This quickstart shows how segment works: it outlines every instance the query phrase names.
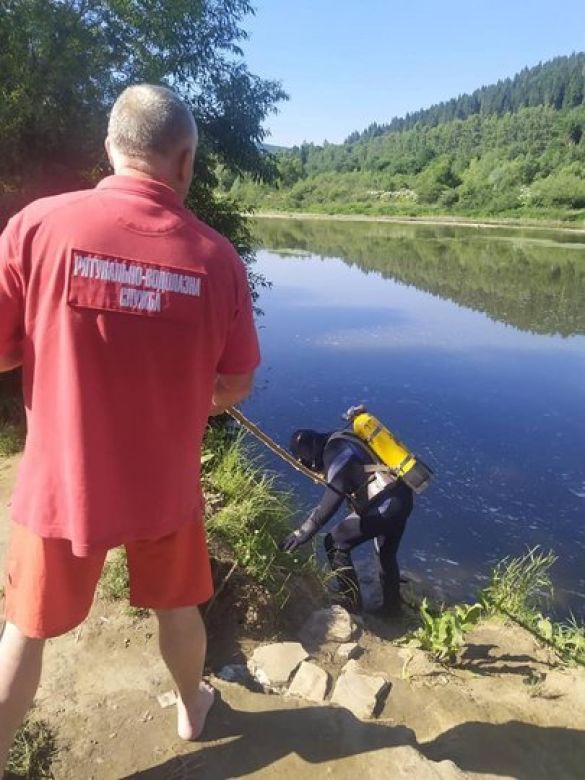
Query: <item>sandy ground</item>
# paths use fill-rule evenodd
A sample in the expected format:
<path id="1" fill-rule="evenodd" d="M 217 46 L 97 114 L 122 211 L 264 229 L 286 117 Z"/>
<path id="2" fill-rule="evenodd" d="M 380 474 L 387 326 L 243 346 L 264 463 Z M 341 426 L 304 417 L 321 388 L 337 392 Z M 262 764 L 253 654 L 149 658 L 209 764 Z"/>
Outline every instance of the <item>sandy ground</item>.
<path id="1" fill-rule="evenodd" d="M 34 714 L 48 720 L 57 733 L 59 750 L 53 768 L 56 780 L 117 780 L 125 777 L 146 780 L 223 780 L 242 777 L 286 779 L 301 776 L 312 778 L 413 778 L 427 780 L 469 777 L 572 780 L 585 777 L 585 670 L 557 666 L 556 658 L 522 630 L 492 622 L 480 625 L 471 636 L 460 663 L 450 670 L 430 661 L 422 651 L 405 651 L 390 641 L 401 627 L 373 621 L 360 642 L 365 651 L 359 662 L 367 669 L 387 674 L 393 685 L 378 720 L 363 722 L 344 709 L 311 705 L 287 697 L 252 692 L 239 685 L 221 682 L 212 675 L 227 662 L 242 662 L 260 640 L 251 638 L 236 621 L 222 618 L 211 623 L 209 675 L 219 694 L 201 743 L 183 743 L 175 735 L 175 708 L 161 708 L 156 696 L 172 687 L 158 654 L 154 620 L 132 618 L 121 605 L 112 605 L 98 599 L 89 619 L 79 630 L 48 643 L 43 679 Z M 15 459 L 0 461 L 0 548 L 4 548 L 6 532 L 6 504 L 15 471 Z M 327 647 L 316 660 L 334 674 L 341 667 Z M 227 616 L 231 605 L 223 604 Z"/>
<path id="2" fill-rule="evenodd" d="M 400 224 L 413 224 L 493 229 L 504 228 L 523 228 L 537 230 L 557 231 L 580 234 L 585 233 L 585 226 L 581 223 L 577 223 L 573 226 L 559 221 L 506 219 L 478 220 L 472 218 L 445 216 L 416 216 L 412 217 L 359 214 L 327 214 L 307 212 L 259 212 L 252 214 L 253 218 L 266 219 L 325 220 L 372 222 L 382 222 Z"/>

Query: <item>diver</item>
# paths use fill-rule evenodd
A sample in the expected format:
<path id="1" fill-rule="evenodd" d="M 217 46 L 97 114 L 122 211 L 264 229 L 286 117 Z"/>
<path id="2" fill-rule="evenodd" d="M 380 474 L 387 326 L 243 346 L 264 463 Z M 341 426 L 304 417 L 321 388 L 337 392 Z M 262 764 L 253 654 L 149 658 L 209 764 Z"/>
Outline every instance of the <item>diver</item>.
<path id="1" fill-rule="evenodd" d="M 413 509 L 413 491 L 399 475 L 397 470 L 384 466 L 362 439 L 346 430 L 326 434 L 306 429 L 296 431 L 291 438 L 290 449 L 295 459 L 311 470 L 325 475 L 328 484 L 318 506 L 313 509 L 300 527 L 281 541 L 280 549 L 290 552 L 309 541 L 336 513 L 345 500 L 351 511 L 325 536 L 324 544 L 331 569 L 336 578 L 338 587 L 335 602 L 354 612 L 361 611 L 363 605 L 357 575 L 351 559 L 351 550 L 369 540 L 376 540 L 381 565 L 382 607 L 374 611 L 381 616 L 396 617 L 401 613 L 400 590 L 400 575 L 397 553 L 407 520 Z"/>

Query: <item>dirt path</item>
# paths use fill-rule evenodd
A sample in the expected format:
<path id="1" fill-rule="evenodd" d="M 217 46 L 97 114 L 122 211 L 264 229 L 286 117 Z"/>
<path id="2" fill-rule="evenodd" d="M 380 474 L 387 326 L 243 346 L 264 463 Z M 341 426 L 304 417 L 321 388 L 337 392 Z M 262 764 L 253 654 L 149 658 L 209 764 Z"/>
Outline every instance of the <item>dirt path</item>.
<path id="1" fill-rule="evenodd" d="M 8 538 L 9 526 L 9 513 L 10 509 L 9 504 L 11 494 L 16 476 L 17 469 L 20 458 L 16 457 L 6 458 L 0 457 L 0 559 L 4 558 L 3 557 Z"/>
<path id="2" fill-rule="evenodd" d="M 541 780 L 581 778 L 585 759 L 585 676 L 579 671 L 552 667 L 549 655 L 521 630 L 489 623 L 475 631 L 460 668 L 447 672 L 416 650 L 411 662 L 401 649 L 369 633 L 362 640 L 365 653 L 360 662 L 369 670 L 388 673 L 393 685 L 380 719 L 363 723 L 344 710 L 327 706 L 314 706 L 282 696 L 256 693 L 211 677 L 220 694 L 203 741 L 195 746 L 175 739 L 175 708 L 161 709 L 155 696 L 169 689 L 168 675 L 158 657 L 153 621 L 131 619 L 123 610 L 98 601 L 90 619 L 82 629 L 49 644 L 37 711 L 57 728 L 60 750 L 54 769 L 57 780 L 138 778 L 149 780 L 200 778 L 218 780 L 238 777 L 297 778 L 351 778 L 414 777 L 418 779 L 474 777 Z M 225 644 L 221 660 L 210 653 L 210 665 L 217 668 L 227 660 L 239 660 L 250 653 L 252 643 L 234 639 L 231 656 Z M 318 662 L 331 667 L 331 658 L 323 657 Z"/>
<path id="3" fill-rule="evenodd" d="M 310 705 L 284 696 L 255 693 L 239 685 L 219 681 L 214 675 L 227 662 L 242 662 L 259 642 L 221 622 L 212 629 L 209 657 L 209 675 L 218 691 L 218 700 L 211 713 L 203 741 L 193 745 L 176 739 L 174 707 L 161 709 L 156 696 L 172 687 L 158 654 L 154 620 L 129 616 L 124 607 L 97 600 L 89 620 L 78 630 L 48 643 L 44 675 L 34 714 L 49 721 L 57 733 L 59 751 L 54 764 L 55 780 L 119 780 L 124 777 L 145 780 L 226 780 L 243 776 L 286 780 L 303 776 L 310 778 L 415 778 L 419 780 L 448 780 L 465 777 L 575 780 L 582 777 L 585 764 L 585 670 L 558 667 L 553 656 L 522 630 L 491 622 L 483 624 L 472 634 L 460 664 L 450 671 L 430 661 L 423 652 L 398 647 L 380 635 L 389 636 L 393 627 L 375 621 L 359 641 L 364 651 L 359 663 L 367 670 L 385 673 L 393 684 L 379 719 L 363 722 L 339 707 Z M 15 470 L 15 461 L 0 461 L 0 496 L 4 521 L 5 501 Z M 326 648 L 316 660 L 336 675 L 341 665 Z M 0 548 L 6 531 L 1 524 Z"/>

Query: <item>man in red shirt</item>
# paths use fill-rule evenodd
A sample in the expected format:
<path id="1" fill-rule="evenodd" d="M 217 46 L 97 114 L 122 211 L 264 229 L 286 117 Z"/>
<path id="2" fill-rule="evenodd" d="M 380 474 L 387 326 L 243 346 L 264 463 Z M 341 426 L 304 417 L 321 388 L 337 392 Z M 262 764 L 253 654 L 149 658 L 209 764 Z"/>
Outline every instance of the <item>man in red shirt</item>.
<path id="1" fill-rule="evenodd" d="M 178 688 L 178 732 L 182 738 L 195 739 L 200 734 L 214 694 L 201 680 L 206 646 L 205 630 L 197 606 L 211 597 L 212 583 L 203 527 L 199 477 L 201 444 L 207 418 L 246 397 L 260 355 L 245 270 L 232 245 L 182 206 L 191 183 L 198 132 L 191 112 L 169 89 L 142 84 L 123 91 L 112 109 L 106 146 L 115 173 L 91 189 L 36 201 L 11 219 L 0 239 L 0 372 L 22 365 L 28 435 L 12 504 L 13 528 L 7 560 L 6 625 L 0 644 L 0 771 L 5 764 L 9 746 L 34 697 L 40 678 L 44 640 L 75 628 L 88 614 L 107 550 L 122 544 L 127 548 L 132 605 L 155 609 L 158 618 L 160 650 Z"/>

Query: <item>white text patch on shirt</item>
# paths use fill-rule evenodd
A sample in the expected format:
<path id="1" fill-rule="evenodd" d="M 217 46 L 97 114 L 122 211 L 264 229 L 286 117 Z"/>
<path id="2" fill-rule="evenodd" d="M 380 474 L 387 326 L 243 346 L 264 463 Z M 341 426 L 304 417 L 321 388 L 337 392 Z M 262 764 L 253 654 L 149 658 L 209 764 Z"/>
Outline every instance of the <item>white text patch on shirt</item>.
<path id="1" fill-rule="evenodd" d="M 71 260 L 69 280 L 68 303 L 75 306 L 104 310 L 163 317 L 191 322 L 198 308 L 195 300 L 201 296 L 204 272 L 166 266 L 73 250 Z"/>

